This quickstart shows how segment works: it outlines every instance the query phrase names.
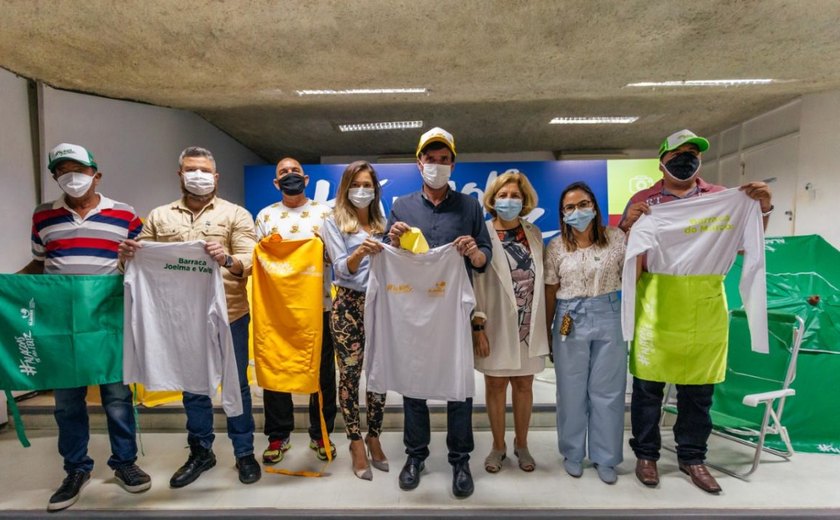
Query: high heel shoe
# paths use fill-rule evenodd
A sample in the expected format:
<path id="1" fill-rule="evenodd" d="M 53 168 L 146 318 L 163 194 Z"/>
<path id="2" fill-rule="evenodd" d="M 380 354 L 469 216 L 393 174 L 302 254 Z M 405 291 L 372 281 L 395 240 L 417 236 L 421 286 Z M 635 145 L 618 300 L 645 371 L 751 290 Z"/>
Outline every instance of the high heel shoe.
<path id="1" fill-rule="evenodd" d="M 361 447 L 361 455 L 358 454 L 358 450 L 354 450 L 354 443 L 359 441 L 351 441 L 349 448 L 351 456 L 351 467 L 355 476 L 360 479 L 371 481 L 373 477 L 372 472 L 364 447 Z M 357 469 L 356 465 L 357 459 L 359 456 L 363 457 L 365 462 L 365 468 Z"/>
<path id="2" fill-rule="evenodd" d="M 371 465 L 375 468 L 381 471 L 385 472 L 389 472 L 389 464 L 388 460 L 385 456 L 381 448 L 381 444 L 377 442 L 379 450 L 382 458 L 377 460 L 371 448 L 372 439 L 376 439 L 378 442 L 378 437 L 373 437 L 369 435 L 365 437 L 365 443 L 368 449 Z"/>

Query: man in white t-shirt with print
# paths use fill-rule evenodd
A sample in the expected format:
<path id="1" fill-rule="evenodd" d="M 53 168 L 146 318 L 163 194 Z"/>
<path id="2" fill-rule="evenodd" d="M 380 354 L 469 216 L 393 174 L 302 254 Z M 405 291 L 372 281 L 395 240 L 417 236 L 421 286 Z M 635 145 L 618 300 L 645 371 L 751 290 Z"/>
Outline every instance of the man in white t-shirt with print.
<path id="1" fill-rule="evenodd" d="M 324 219 L 330 212 L 329 206 L 307 198 L 305 191 L 309 178 L 298 161 L 292 158 L 283 158 L 278 162 L 274 184 L 282 194 L 282 200 L 264 208 L 258 213 L 256 220 L 256 232 L 258 241 L 273 234 L 278 234 L 284 239 L 302 239 L 317 236 Z M 285 452 L 290 448 L 290 434 L 294 429 L 294 406 L 290 393 L 264 390 L 265 427 L 264 432 L 269 438 L 269 445 L 263 454 L 263 463 L 276 464 L 282 460 Z M 323 414 L 328 433 L 332 433 L 337 412 L 334 346 L 328 326 L 330 303 L 329 286 L 330 282 L 329 271 L 325 265 L 324 272 L 324 313 L 320 370 L 320 384 L 324 405 Z M 309 408 L 309 420 L 310 447 L 320 460 L 328 460 L 325 445 L 321 432 L 318 393 L 310 395 Z M 334 444 L 329 441 L 333 459 L 336 453 Z"/>

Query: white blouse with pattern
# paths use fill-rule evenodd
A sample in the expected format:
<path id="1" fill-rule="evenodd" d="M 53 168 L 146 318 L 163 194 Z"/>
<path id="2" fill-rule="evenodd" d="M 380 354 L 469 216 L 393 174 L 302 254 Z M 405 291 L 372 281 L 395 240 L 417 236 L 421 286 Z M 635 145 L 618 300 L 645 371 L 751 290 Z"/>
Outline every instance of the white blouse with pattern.
<path id="1" fill-rule="evenodd" d="M 606 230 L 608 241 L 606 248 L 594 245 L 571 252 L 567 251 L 562 239 L 559 235 L 550 241 L 544 252 L 544 278 L 547 285 L 560 284 L 556 294 L 557 299 L 569 299 L 579 297 L 592 297 L 621 290 L 621 278 L 625 248 L 625 233 L 617 228 L 609 226 Z"/>

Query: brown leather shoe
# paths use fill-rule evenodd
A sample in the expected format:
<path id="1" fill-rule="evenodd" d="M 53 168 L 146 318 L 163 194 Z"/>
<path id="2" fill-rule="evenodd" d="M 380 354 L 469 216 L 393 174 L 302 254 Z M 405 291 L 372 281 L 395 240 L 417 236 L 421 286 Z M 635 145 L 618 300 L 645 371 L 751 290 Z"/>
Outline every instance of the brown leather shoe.
<path id="1" fill-rule="evenodd" d="M 712 494 L 719 494 L 722 490 L 714 477 L 709 472 L 705 464 L 684 464 L 680 462 L 679 467 L 680 471 L 690 476 L 692 483 L 701 489 Z"/>
<path id="2" fill-rule="evenodd" d="M 659 476 L 656 461 L 645 459 L 637 459 L 635 473 L 640 482 L 649 487 L 656 487 L 659 483 Z"/>

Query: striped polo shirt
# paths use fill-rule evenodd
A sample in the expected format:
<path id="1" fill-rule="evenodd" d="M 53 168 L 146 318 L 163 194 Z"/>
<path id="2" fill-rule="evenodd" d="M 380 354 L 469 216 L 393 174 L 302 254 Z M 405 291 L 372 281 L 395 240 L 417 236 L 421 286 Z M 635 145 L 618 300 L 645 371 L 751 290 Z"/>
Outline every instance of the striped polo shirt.
<path id="1" fill-rule="evenodd" d="M 44 272 L 51 274 L 70 274 L 91 275 L 114 274 L 118 273 L 118 244 L 127 238 L 134 239 L 142 230 L 142 223 L 131 206 L 110 199 L 100 194 L 100 203 L 83 218 L 67 206 L 63 197 L 55 201 L 39 205 L 34 211 L 31 240 L 33 256 L 35 260 L 44 262 Z"/>

